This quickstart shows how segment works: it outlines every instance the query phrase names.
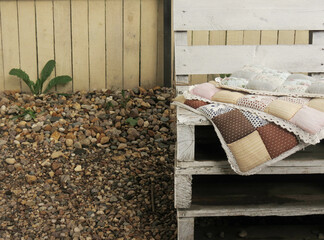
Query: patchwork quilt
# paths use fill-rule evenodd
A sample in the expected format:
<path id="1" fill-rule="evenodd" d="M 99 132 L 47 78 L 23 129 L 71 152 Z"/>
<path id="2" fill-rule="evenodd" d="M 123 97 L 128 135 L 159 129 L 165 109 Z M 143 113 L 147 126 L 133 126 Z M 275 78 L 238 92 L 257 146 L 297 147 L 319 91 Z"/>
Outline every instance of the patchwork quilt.
<path id="1" fill-rule="evenodd" d="M 281 160 L 311 144 L 319 143 L 324 137 L 324 95 L 301 94 L 293 96 L 285 94 L 259 94 L 240 89 L 240 87 L 227 87 L 216 81 L 191 86 L 188 91 L 175 99 L 175 104 L 181 107 L 188 109 L 209 119 L 212 123 L 226 153 L 230 164 L 235 172 L 241 175 L 249 175 L 254 174 L 260 171 L 265 167 Z"/>

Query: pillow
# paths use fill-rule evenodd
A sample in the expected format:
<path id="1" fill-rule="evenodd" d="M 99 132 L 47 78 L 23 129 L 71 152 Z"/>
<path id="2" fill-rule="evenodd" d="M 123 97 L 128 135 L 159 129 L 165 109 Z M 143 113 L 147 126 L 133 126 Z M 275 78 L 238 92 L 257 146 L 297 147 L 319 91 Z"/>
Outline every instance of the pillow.
<path id="1" fill-rule="evenodd" d="M 220 91 L 220 89 L 216 88 L 214 84 L 208 83 L 203 83 L 195 86 L 190 92 L 190 93 L 207 99 L 211 100 L 212 96 L 216 93 Z"/>

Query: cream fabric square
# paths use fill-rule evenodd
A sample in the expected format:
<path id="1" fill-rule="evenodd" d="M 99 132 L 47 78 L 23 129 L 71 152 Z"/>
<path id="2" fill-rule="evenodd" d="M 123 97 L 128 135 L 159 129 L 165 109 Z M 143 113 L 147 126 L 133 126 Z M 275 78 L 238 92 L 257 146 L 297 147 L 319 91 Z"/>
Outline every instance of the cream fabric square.
<path id="1" fill-rule="evenodd" d="M 307 105 L 312 108 L 314 108 L 322 112 L 324 112 L 324 99 L 316 98 L 318 99 L 314 99 L 310 100 L 308 104 Z"/>
<path id="2" fill-rule="evenodd" d="M 271 114 L 282 119 L 288 120 L 292 118 L 296 113 L 296 112 L 302 108 L 302 106 L 303 105 L 290 102 L 277 99 L 270 103 L 264 110 L 264 112 Z"/>
<path id="3" fill-rule="evenodd" d="M 222 90 L 216 93 L 212 96 L 212 101 L 222 102 L 227 103 L 236 104 L 238 100 L 239 99 L 245 95 L 243 94 L 238 92 L 234 92 L 226 90 Z"/>
<path id="4" fill-rule="evenodd" d="M 268 151 L 266 147 L 263 143 L 261 136 L 259 135 L 258 131 L 255 131 L 243 138 L 232 143 L 227 145 L 232 152 L 236 160 L 237 164 L 242 172 L 246 172 L 272 159 L 271 158 Z"/>
<path id="5" fill-rule="evenodd" d="M 237 162 L 237 164 L 242 172 L 246 172 L 272 159 L 271 158 L 258 132 L 255 131 L 245 137 L 230 144 L 228 146 L 233 154 Z"/>

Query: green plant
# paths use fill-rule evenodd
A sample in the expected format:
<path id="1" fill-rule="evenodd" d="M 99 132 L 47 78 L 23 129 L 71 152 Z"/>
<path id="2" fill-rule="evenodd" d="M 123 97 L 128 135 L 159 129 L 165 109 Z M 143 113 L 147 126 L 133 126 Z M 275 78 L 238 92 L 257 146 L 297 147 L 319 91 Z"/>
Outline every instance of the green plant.
<path id="1" fill-rule="evenodd" d="M 230 74 L 220 74 L 221 79 L 222 78 L 229 77 L 232 75 Z"/>
<path id="2" fill-rule="evenodd" d="M 33 109 L 29 108 L 18 107 L 20 111 L 20 115 L 19 113 L 18 115 L 13 117 L 12 120 L 23 118 L 26 118 L 28 115 L 31 119 L 35 119 L 36 117 L 36 113 Z"/>
<path id="3" fill-rule="evenodd" d="M 121 93 L 122 95 L 122 99 L 121 104 L 123 108 L 126 108 L 126 106 L 128 102 L 130 99 L 130 98 L 128 95 L 126 98 L 125 90 L 122 90 Z"/>
<path id="4" fill-rule="evenodd" d="M 56 63 L 54 60 L 49 60 L 45 65 L 41 72 L 40 76 L 41 77 L 37 79 L 36 83 L 30 80 L 29 75 L 23 71 L 24 70 L 14 68 L 10 70 L 9 74 L 15 76 L 22 79 L 26 84 L 34 95 L 39 95 L 43 93 L 46 93 L 55 86 L 61 84 L 65 84 L 73 80 L 70 76 L 62 75 L 64 76 L 58 76 L 50 80 L 45 90 L 43 92 L 43 86 L 45 82 L 49 77 L 53 71 L 55 67 Z"/>
<path id="5" fill-rule="evenodd" d="M 107 101 L 109 102 L 105 102 L 104 106 L 105 110 L 110 110 L 111 107 L 112 109 L 113 105 L 111 101 Z"/>
<path id="6" fill-rule="evenodd" d="M 126 120 L 125 122 L 130 124 L 130 125 L 134 127 L 135 126 L 137 125 L 138 119 L 135 119 L 131 117 L 127 119 Z"/>

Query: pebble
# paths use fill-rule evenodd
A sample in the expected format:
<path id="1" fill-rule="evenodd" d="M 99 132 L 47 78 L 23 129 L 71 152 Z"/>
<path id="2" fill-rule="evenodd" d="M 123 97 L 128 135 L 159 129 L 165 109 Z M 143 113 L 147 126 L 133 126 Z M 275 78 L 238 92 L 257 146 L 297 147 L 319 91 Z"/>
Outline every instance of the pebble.
<path id="1" fill-rule="evenodd" d="M 33 175 L 28 175 L 27 173 L 26 178 L 27 183 L 32 184 L 36 182 L 37 181 L 37 177 Z"/>
<path id="2" fill-rule="evenodd" d="M 105 144 L 109 142 L 110 138 L 111 137 L 106 136 L 104 137 L 102 137 L 100 141 L 101 144 Z"/>
<path id="3" fill-rule="evenodd" d="M 74 169 L 74 171 L 79 172 L 83 171 L 82 166 L 81 165 L 77 165 Z"/>
<path id="4" fill-rule="evenodd" d="M 73 146 L 73 140 L 71 139 L 66 139 L 66 143 L 65 141 L 66 146 L 70 146 L 69 147 Z"/>
<path id="5" fill-rule="evenodd" d="M 60 151 L 56 151 L 51 154 L 51 158 L 54 159 L 58 158 L 65 155 Z"/>
<path id="6" fill-rule="evenodd" d="M 7 164 L 12 165 L 16 163 L 16 160 L 13 158 L 6 158 L 5 161 Z"/>
<path id="7" fill-rule="evenodd" d="M 238 234 L 239 237 L 242 238 L 246 238 L 248 234 L 247 233 L 245 230 L 241 230 Z"/>
<path id="8" fill-rule="evenodd" d="M 318 239 L 324 239 L 324 234 L 323 233 L 319 233 L 318 235 Z"/>

